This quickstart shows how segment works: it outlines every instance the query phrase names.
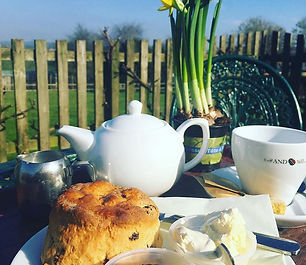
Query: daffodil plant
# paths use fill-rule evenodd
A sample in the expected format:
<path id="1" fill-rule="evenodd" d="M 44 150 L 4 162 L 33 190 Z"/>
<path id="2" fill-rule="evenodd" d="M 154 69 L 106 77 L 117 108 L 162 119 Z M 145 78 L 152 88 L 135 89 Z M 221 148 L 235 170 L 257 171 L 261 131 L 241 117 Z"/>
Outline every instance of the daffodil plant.
<path id="1" fill-rule="evenodd" d="M 213 105 L 211 86 L 211 78 L 212 58 L 215 35 L 222 0 L 218 0 L 214 8 L 214 12 L 210 28 L 210 32 L 208 54 L 206 69 L 204 69 L 204 58 L 206 25 L 208 17 L 208 13 L 211 0 L 161 0 L 163 6 L 158 9 L 160 11 L 169 10 L 171 29 L 173 44 L 173 53 L 175 84 L 175 91 L 178 109 L 188 117 L 197 116 L 199 117 L 208 116 L 216 112 Z"/>

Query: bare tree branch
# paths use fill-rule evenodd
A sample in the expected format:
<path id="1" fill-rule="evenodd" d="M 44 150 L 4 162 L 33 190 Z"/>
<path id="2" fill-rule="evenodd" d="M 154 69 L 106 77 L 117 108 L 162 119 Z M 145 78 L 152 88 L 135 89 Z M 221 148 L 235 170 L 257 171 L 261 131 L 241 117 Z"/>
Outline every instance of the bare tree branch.
<path id="1" fill-rule="evenodd" d="M 106 26 L 102 32 L 101 30 L 101 35 L 106 39 L 109 49 L 107 53 L 107 59 L 110 60 L 112 59 L 112 56 L 113 50 L 118 43 L 120 42 L 120 38 L 117 38 L 115 41 L 111 40 L 111 39 L 108 33 L 108 29 Z"/>
<path id="2" fill-rule="evenodd" d="M 152 86 L 150 84 L 143 82 L 139 76 L 129 67 L 126 66 L 126 64 L 122 64 L 122 69 L 126 74 L 132 78 L 134 82 L 139 84 L 139 85 L 144 87 L 150 91 L 152 90 Z"/>
<path id="3" fill-rule="evenodd" d="M 6 130 L 5 129 L 5 122 L 10 119 L 13 118 L 20 118 L 20 119 L 25 117 L 26 113 L 35 108 L 35 101 L 29 100 L 30 104 L 30 107 L 21 112 L 17 113 L 14 113 L 10 115 L 3 115 L 3 118 L 0 119 L 0 131 Z M 12 107 L 12 105 L 8 105 L 4 107 L 1 107 L 0 110 L 0 116 L 2 116 L 1 114 L 8 109 Z"/>

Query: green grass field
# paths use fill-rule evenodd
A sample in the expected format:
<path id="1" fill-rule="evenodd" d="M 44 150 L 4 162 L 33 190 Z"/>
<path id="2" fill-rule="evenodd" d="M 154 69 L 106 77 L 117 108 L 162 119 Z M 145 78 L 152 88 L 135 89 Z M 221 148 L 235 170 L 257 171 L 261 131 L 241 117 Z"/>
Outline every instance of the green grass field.
<path id="1" fill-rule="evenodd" d="M 31 105 L 30 101 L 35 102 L 35 109 L 28 111 L 28 131 L 29 139 L 35 139 L 35 137 L 38 133 L 37 129 L 38 129 L 37 102 L 36 90 L 27 90 L 27 97 L 28 107 L 32 106 Z M 58 125 L 58 101 L 57 90 L 51 90 L 50 88 L 49 93 L 50 122 L 50 128 L 55 128 L 56 125 Z M 77 94 L 76 90 L 71 89 L 69 92 L 69 124 L 77 127 Z M 6 142 L 16 142 L 16 120 L 14 117 L 8 119 L 5 123 Z M 87 92 L 87 118 L 88 126 L 94 123 L 94 92 Z M 15 108 L 14 91 L 9 91 L 5 93 L 4 98 L 5 106 L 9 105 L 13 106 L 5 111 L 5 116 L 8 117 L 15 113 Z M 124 113 L 124 94 L 123 92 L 120 98 L 120 107 L 121 105 L 120 113 Z M 15 153 L 8 153 L 8 160 L 14 159 L 17 154 Z M 55 129 L 50 131 L 50 136 L 55 135 L 56 133 Z"/>
<path id="2" fill-rule="evenodd" d="M 50 128 L 54 128 L 58 123 L 58 107 L 57 90 L 49 90 L 50 117 Z M 77 108 L 76 110 L 77 95 L 76 90 L 70 90 L 69 93 L 69 120 L 71 125 L 77 125 Z M 28 122 L 29 126 L 28 133 L 30 139 L 33 139 L 37 132 L 34 128 L 38 128 L 37 108 L 28 112 Z M 5 122 L 6 130 L 6 142 L 16 141 L 16 123 L 15 118 L 10 118 Z M 94 93 L 87 93 L 88 115 L 88 125 L 92 124 L 94 120 Z M 4 113 L 7 117 L 15 112 L 14 101 L 14 97 L 13 90 L 4 94 L 5 105 L 13 105 Z M 36 90 L 27 90 L 27 100 L 29 108 L 30 106 L 30 100 L 36 102 L 37 107 Z M 53 135 L 56 133 L 52 130 L 51 135 Z"/>
<path id="3" fill-rule="evenodd" d="M 28 111 L 28 131 L 29 139 L 34 139 L 38 132 L 33 128 L 38 128 L 37 103 L 36 90 L 27 90 L 27 98 L 28 106 L 31 107 L 30 101 L 36 102 L 36 109 Z M 54 128 L 58 123 L 58 101 L 57 90 L 53 90 L 49 89 L 50 119 L 50 128 Z M 70 89 L 69 92 L 69 124 L 77 127 L 77 94 L 76 90 Z M 6 130 L 6 142 L 12 142 L 16 141 L 16 122 L 15 118 L 10 118 L 5 122 Z M 94 92 L 87 92 L 87 121 L 89 127 L 94 123 Z M 7 117 L 15 112 L 14 99 L 14 91 L 10 91 L 5 93 L 4 97 L 5 105 L 13 105 L 4 113 Z M 123 90 L 120 94 L 119 102 L 120 110 L 120 114 L 125 114 L 125 94 Z M 164 94 L 161 94 L 161 111 L 164 112 Z M 139 98 L 139 94 L 136 90 L 135 98 Z M 49 134 L 51 135 L 55 135 L 55 129 Z"/>

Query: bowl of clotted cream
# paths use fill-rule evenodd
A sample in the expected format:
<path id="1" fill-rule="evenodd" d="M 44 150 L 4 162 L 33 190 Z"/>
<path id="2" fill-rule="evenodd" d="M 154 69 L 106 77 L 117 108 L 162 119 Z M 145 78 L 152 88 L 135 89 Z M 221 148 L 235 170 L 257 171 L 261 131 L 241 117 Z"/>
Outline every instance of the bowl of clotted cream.
<path id="1" fill-rule="evenodd" d="M 179 219 L 170 226 L 169 233 L 169 240 L 175 250 L 189 260 L 196 264 L 211 264 L 215 265 L 220 264 L 224 264 L 221 257 L 212 258 L 210 254 L 214 252 L 219 244 L 223 243 L 227 248 L 235 261 L 235 265 L 247 265 L 254 254 L 255 253 L 257 244 L 255 235 L 246 229 L 245 222 L 242 216 L 237 208 L 232 208 L 221 211 L 217 211 L 206 215 L 199 215 L 187 216 Z"/>

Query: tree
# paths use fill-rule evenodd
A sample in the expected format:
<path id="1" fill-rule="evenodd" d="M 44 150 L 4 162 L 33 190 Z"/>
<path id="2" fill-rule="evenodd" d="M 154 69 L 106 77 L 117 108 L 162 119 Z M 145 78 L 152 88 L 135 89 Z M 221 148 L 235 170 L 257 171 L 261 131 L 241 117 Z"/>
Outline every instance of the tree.
<path id="1" fill-rule="evenodd" d="M 297 22 L 296 26 L 293 30 L 293 33 L 300 34 L 306 34 L 306 15 L 305 17 L 301 19 L 301 20 Z"/>
<path id="2" fill-rule="evenodd" d="M 125 41 L 129 39 L 133 39 L 138 40 L 142 38 L 143 34 L 143 29 L 141 24 L 131 23 L 125 23 L 127 24 L 114 25 L 112 29 L 111 30 L 111 34 L 112 39 L 115 39 L 120 38 L 121 41 Z"/>
<path id="3" fill-rule="evenodd" d="M 78 40 L 86 40 L 86 46 L 87 50 L 92 50 L 92 43 L 93 41 L 98 39 L 102 39 L 102 38 L 101 34 L 96 33 L 92 31 L 91 31 L 79 23 L 78 23 L 75 28 L 74 33 L 73 31 L 72 35 L 68 35 L 68 45 L 69 49 L 74 49 L 75 47 L 75 41 Z"/>
<path id="4" fill-rule="evenodd" d="M 237 31 L 237 33 L 246 33 L 251 32 L 268 30 L 268 32 L 277 31 L 281 32 L 281 33 L 285 32 L 285 29 L 282 27 L 273 22 L 272 22 L 260 17 L 253 17 L 255 18 L 250 18 L 243 22 L 239 24 Z"/>

